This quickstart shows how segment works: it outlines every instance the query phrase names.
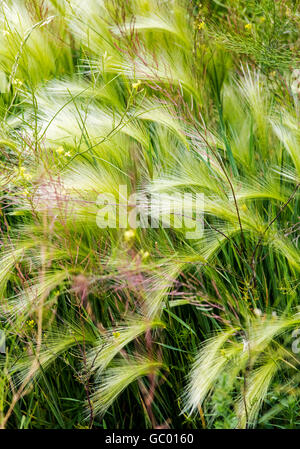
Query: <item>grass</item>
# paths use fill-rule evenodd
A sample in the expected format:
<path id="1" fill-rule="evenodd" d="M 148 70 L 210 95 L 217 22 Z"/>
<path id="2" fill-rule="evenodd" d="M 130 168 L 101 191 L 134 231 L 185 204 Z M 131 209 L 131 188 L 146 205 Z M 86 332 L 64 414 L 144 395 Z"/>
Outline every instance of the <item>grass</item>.
<path id="1" fill-rule="evenodd" d="M 295 335 L 300 323 L 298 303 L 300 259 L 298 243 L 299 225 L 300 136 L 299 131 L 299 2 L 287 0 L 239 1 L 137 0 L 89 1 L 43 0 L 8 2 L 0 4 L 0 145 L 1 225 L 0 270 L 0 328 L 6 335 L 6 351 L 0 355 L 0 428 L 171 428 L 182 429 L 223 428 L 299 428 L 299 377 Z M 137 202 L 144 222 L 137 228 L 118 219 L 113 227 L 101 227 L 99 212 L 104 194 L 109 218 L 117 205 L 126 209 L 125 195 Z M 203 233 L 192 239 L 185 236 L 195 215 L 203 217 Z M 177 198 L 169 228 L 165 227 L 170 199 Z M 180 215 L 180 196 L 185 194 L 184 217 Z M 201 195 L 205 201 L 195 204 L 190 200 Z"/>

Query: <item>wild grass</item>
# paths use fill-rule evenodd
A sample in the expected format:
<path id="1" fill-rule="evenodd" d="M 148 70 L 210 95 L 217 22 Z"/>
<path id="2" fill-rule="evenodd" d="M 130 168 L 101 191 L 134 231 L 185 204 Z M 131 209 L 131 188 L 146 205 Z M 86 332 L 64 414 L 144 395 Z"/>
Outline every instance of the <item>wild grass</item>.
<path id="1" fill-rule="evenodd" d="M 0 182 L 1 190 L 0 231 L 0 328 L 6 335 L 6 352 L 0 355 L 0 428 L 299 428 L 299 379 L 295 334 L 300 324 L 298 305 L 300 260 L 299 231 L 300 134 L 299 129 L 299 2 L 287 0 L 237 1 L 139 0 L 91 0 L 84 2 L 63 0 L 3 1 L 0 7 Z M 134 228 L 117 220 L 115 228 L 98 227 L 99 195 L 104 193 L 113 206 L 127 207 L 124 196 L 117 196 L 120 184 L 128 195 L 136 194 L 145 222 L 156 225 Z M 169 200 L 184 194 L 203 195 L 204 202 L 184 201 L 185 227 L 179 229 L 178 201 L 168 229 L 158 215 L 168 210 Z M 203 234 L 191 240 L 185 235 L 194 214 L 203 216 Z"/>

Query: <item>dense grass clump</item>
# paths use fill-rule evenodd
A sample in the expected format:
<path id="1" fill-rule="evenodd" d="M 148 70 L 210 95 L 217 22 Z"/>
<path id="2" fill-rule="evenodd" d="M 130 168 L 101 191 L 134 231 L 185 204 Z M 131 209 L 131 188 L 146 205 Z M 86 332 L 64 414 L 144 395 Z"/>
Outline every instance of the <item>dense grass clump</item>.
<path id="1" fill-rule="evenodd" d="M 0 7 L 0 231 L 0 335 L 6 338 L 0 354 L 0 428 L 299 428 L 300 420 L 298 333 L 300 318 L 298 304 L 300 261 L 299 245 L 300 119 L 300 10 L 298 1 L 254 0 L 207 1 L 187 0 L 5 0 Z M 112 213 L 115 209 L 127 211 L 131 220 L 114 219 Z M 191 226 L 201 217 L 202 232 L 190 238 Z M 105 205 L 108 226 L 102 226 L 99 211 Z M 132 220 L 137 209 L 141 224 L 135 227 Z M 174 203 L 169 224 L 167 215 L 171 199 Z M 184 198 L 184 214 L 180 198 Z"/>

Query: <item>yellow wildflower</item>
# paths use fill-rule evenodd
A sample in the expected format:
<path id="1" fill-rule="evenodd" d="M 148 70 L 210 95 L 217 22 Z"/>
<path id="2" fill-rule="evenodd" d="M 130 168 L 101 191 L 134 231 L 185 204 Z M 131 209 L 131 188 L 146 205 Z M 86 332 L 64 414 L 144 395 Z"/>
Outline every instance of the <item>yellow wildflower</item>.
<path id="1" fill-rule="evenodd" d="M 29 326 L 27 327 L 33 328 L 35 324 L 34 320 L 30 320 L 26 321 L 26 324 Z"/>
<path id="2" fill-rule="evenodd" d="M 147 251 L 141 250 L 140 252 L 142 260 L 143 260 L 147 259 L 150 255 L 151 254 Z"/>
<path id="3" fill-rule="evenodd" d="M 56 149 L 56 153 L 59 154 L 63 154 L 64 152 L 64 148 L 62 147 L 60 147 Z"/>
<path id="4" fill-rule="evenodd" d="M 131 229 L 126 231 L 125 230 L 124 237 L 125 241 L 130 241 L 133 237 L 134 239 L 135 233 L 135 231 Z"/>
<path id="5" fill-rule="evenodd" d="M 245 23 L 245 28 L 247 31 L 251 31 L 252 27 L 252 24 L 251 23 L 247 23 L 246 25 Z"/>
<path id="6" fill-rule="evenodd" d="M 205 22 L 203 21 L 199 23 L 198 26 L 198 30 L 200 30 L 204 28 L 205 26 Z"/>
<path id="7" fill-rule="evenodd" d="M 136 81 L 138 82 L 132 84 L 132 88 L 138 90 L 139 86 L 142 84 L 140 80 Z"/>
<path id="8" fill-rule="evenodd" d="M 113 332 L 113 337 L 117 339 L 119 336 L 120 338 L 120 332 L 116 331 L 118 332 Z"/>

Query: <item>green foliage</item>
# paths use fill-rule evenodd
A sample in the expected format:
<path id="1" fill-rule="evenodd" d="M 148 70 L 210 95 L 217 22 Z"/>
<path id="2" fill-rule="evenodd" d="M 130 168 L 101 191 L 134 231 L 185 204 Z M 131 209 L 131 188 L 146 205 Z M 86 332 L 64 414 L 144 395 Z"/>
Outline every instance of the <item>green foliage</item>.
<path id="1" fill-rule="evenodd" d="M 297 354 L 292 351 L 293 333 L 300 326 L 298 306 L 300 258 L 298 242 L 299 226 L 300 135 L 299 130 L 299 74 L 292 69 L 299 67 L 299 2 L 267 0 L 259 1 L 117 0 L 110 1 L 24 0 L 3 3 L 0 12 L 0 184 L 1 188 L 0 231 L 0 328 L 6 335 L 6 354 L 0 354 L 0 428 L 150 428 L 161 426 L 176 428 L 299 428 L 299 379 Z M 126 207 L 124 196 L 115 197 L 121 184 L 129 195 L 139 193 L 143 199 L 140 206 L 149 220 L 157 221 L 160 208 L 167 212 L 169 200 L 184 193 L 204 196 L 204 204 L 185 201 L 185 219 L 202 213 L 204 224 L 203 234 L 194 239 L 187 238 L 188 219 L 180 229 L 179 201 L 169 227 L 164 227 L 167 218 L 164 214 L 157 226 L 133 229 L 117 220 L 115 228 L 98 227 L 99 194 L 109 195 L 113 206 Z M 147 201 L 150 197 L 157 200 L 150 209 Z"/>

